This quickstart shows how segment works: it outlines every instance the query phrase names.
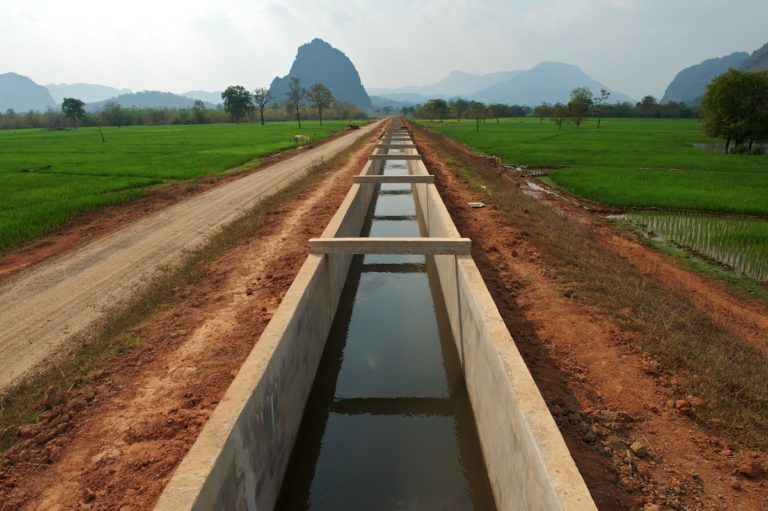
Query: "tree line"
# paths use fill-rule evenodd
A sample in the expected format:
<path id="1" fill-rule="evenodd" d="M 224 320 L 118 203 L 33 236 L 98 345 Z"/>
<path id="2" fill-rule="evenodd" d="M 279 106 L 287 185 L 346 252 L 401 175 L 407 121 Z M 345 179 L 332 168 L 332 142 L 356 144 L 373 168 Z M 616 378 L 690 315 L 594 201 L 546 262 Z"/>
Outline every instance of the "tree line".
<path id="1" fill-rule="evenodd" d="M 288 92 L 282 103 L 283 108 L 287 116 L 295 119 L 301 128 L 302 111 L 306 105 L 316 113 L 321 125 L 325 114 L 326 118 L 330 115 L 339 118 L 339 114 L 349 117 L 354 106 L 336 101 L 328 87 L 321 83 L 316 83 L 308 89 L 302 88 L 299 78 L 291 77 Z M 223 107 L 231 116 L 234 122 L 239 123 L 251 113 L 258 111 L 260 123 L 265 124 L 265 107 L 272 102 L 278 110 L 280 106 L 267 88 L 258 88 L 251 92 L 244 87 L 239 85 L 229 86 L 222 94 Z M 332 107 L 336 110 L 331 111 Z"/>
<path id="2" fill-rule="evenodd" d="M 748 72 L 732 69 L 710 81 L 701 104 L 703 115 L 703 129 L 708 136 L 725 140 L 724 151 L 729 153 L 732 142 L 737 152 L 753 153 L 754 143 L 763 144 L 768 142 L 768 71 L 758 72 Z M 761 147 L 759 151 L 763 152 L 765 148 Z"/>
<path id="3" fill-rule="evenodd" d="M 441 99 L 431 99 L 421 105 L 404 107 L 399 112 L 403 115 L 433 120 L 455 119 L 459 120 L 466 119 L 476 120 L 499 119 L 505 117 L 538 117 L 542 120 L 553 119 L 560 125 L 566 120 L 572 119 L 580 124 L 584 117 L 602 118 L 607 117 L 668 118 L 694 118 L 700 116 L 700 110 L 682 103 L 672 102 L 661 104 L 654 96 L 647 96 L 633 105 L 628 102 L 608 104 L 610 93 L 603 89 L 595 96 L 588 88 L 580 88 L 575 89 L 576 97 L 572 94 L 569 102 L 551 104 L 546 102 L 534 107 L 523 105 L 510 105 L 497 103 L 487 104 L 477 101 L 459 99 L 448 101 Z"/>
<path id="4" fill-rule="evenodd" d="M 578 87 L 572 90 L 568 103 L 543 104 L 532 108 L 520 105 L 486 104 L 479 101 L 431 99 L 421 105 L 402 108 L 401 114 L 433 121 L 472 119 L 476 121 L 476 129 L 489 118 L 495 118 L 498 123 L 501 117 L 538 117 L 541 122 L 549 118 L 560 130 L 565 122 L 572 122 L 578 129 L 586 117 L 597 119 L 596 128 L 600 129 L 602 119 L 607 117 L 670 118 L 688 118 L 701 117 L 703 130 L 708 136 L 723 139 L 725 153 L 731 152 L 731 148 L 740 153 L 765 152 L 764 144 L 768 144 L 768 71 L 751 72 L 732 69 L 709 82 L 699 108 L 694 108 L 681 103 L 671 102 L 661 104 L 652 96 L 647 96 L 633 106 L 628 103 L 609 104 L 610 92 L 602 88 L 597 95 L 586 87 Z"/>
<path id="5" fill-rule="evenodd" d="M 301 120 L 354 120 L 367 118 L 368 114 L 358 106 L 336 100 L 326 85 L 317 83 L 306 89 L 302 88 L 299 80 L 292 77 L 291 88 L 284 99 L 274 98 L 266 87 L 260 87 L 250 91 L 239 85 L 229 86 L 222 94 L 222 107 L 210 107 L 198 99 L 189 108 L 126 108 L 114 102 L 108 102 L 98 112 L 87 112 L 85 103 L 77 98 L 64 98 L 59 110 L 20 113 L 10 110 L 0 114 L 0 129 L 39 128 L 53 130 L 92 126 L 170 125 L 254 122 L 264 123 L 274 121 L 296 120 L 301 127 Z"/>

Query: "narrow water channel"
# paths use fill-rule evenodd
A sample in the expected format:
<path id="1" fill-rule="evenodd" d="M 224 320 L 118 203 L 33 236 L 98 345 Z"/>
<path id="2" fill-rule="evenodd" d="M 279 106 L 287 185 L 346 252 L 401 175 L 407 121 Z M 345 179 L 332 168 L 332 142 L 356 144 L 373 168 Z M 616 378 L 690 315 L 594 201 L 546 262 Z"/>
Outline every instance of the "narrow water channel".
<path id="1" fill-rule="evenodd" d="M 495 510 L 493 499 L 466 390 L 432 258 L 423 256 L 367 255 L 354 258 L 306 409 L 277 505 L 280 510 L 344 511 L 415 510 Z M 362 236 L 421 236 L 411 184 L 382 184 L 374 196 Z M 408 174 L 407 161 L 387 160 L 383 172 L 387 176 Z"/>

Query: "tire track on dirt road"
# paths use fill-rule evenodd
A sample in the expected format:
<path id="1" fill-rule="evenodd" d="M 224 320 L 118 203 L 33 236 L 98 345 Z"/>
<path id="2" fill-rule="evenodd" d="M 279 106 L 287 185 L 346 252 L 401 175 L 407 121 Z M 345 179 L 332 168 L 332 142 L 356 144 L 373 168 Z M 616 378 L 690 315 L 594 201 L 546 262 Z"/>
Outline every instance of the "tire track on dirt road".
<path id="1" fill-rule="evenodd" d="M 310 171 L 314 163 L 329 159 L 380 127 L 381 123 L 374 123 L 293 157 L 160 211 L 102 238 L 12 277 L 0 285 L 0 391 L 17 382 L 31 371 L 67 348 L 73 340 L 87 333 L 110 311 L 127 303 L 130 298 L 149 284 L 155 274 L 176 268 L 184 255 L 201 247 L 212 235 L 263 199 L 281 190 Z"/>

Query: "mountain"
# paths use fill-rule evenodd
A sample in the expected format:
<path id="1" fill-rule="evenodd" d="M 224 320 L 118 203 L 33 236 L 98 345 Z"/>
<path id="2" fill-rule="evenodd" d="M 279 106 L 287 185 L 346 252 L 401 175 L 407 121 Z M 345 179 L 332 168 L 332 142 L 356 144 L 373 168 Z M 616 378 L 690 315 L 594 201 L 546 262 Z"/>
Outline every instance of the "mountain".
<path id="1" fill-rule="evenodd" d="M 133 93 L 120 95 L 104 101 L 96 102 L 87 104 L 86 110 L 91 112 L 103 109 L 107 103 L 115 103 L 124 108 L 159 108 L 174 109 L 189 108 L 194 104 L 195 100 L 191 98 L 182 96 L 168 92 L 152 91 L 144 91 Z M 215 105 L 206 104 L 207 108 Z"/>
<path id="2" fill-rule="evenodd" d="M 17 112 L 27 112 L 31 110 L 42 111 L 50 108 L 54 109 L 58 107 L 57 103 L 46 88 L 36 83 L 28 77 L 14 73 L 8 73 L 0 74 L 0 112 L 4 112 L 10 108 Z"/>
<path id="3" fill-rule="evenodd" d="M 759 49 L 753 52 L 751 56 L 743 62 L 741 68 L 744 70 L 752 72 L 768 70 L 768 43 L 767 43 Z"/>
<path id="4" fill-rule="evenodd" d="M 509 80 L 522 72 L 520 71 L 503 71 L 482 75 L 472 74 L 454 70 L 445 78 L 433 84 L 422 86 L 406 86 L 394 88 L 370 88 L 369 93 L 385 98 L 400 101 L 397 97 L 407 94 L 415 95 L 421 98 L 416 101 L 422 102 L 427 99 L 434 98 L 447 98 L 471 96 L 479 91 Z"/>
<path id="5" fill-rule="evenodd" d="M 684 69 L 677 74 L 666 90 L 660 102 L 665 103 L 673 101 L 689 104 L 698 104 L 700 97 L 704 94 L 707 84 L 714 78 L 732 68 L 740 68 L 750 56 L 745 52 L 736 52 L 723 57 L 708 59 L 698 64 Z"/>
<path id="6" fill-rule="evenodd" d="M 633 99 L 619 92 L 614 91 L 593 79 L 576 66 L 568 64 L 555 62 L 543 62 L 529 70 L 520 72 L 508 80 L 477 92 L 470 98 L 487 103 L 499 103 L 535 106 L 543 102 L 554 103 L 568 101 L 572 90 L 577 87 L 586 87 L 596 94 L 601 88 L 611 91 L 610 102 L 628 102 L 635 103 Z"/>
<path id="7" fill-rule="evenodd" d="M 45 85 L 57 103 L 61 103 L 64 98 L 75 98 L 87 103 L 91 103 L 101 101 L 123 94 L 131 93 L 132 91 L 128 89 L 121 89 L 104 85 L 84 83 L 66 84 L 63 83 L 59 84 L 53 84 Z"/>
<path id="8" fill-rule="evenodd" d="M 214 92 L 198 90 L 186 92 L 180 94 L 180 95 L 195 100 L 200 100 L 210 104 L 217 105 L 222 103 L 222 96 L 221 98 L 222 91 L 214 91 Z"/>
<path id="9" fill-rule="evenodd" d="M 317 38 L 299 47 L 297 55 L 289 72 L 285 77 L 275 77 L 270 87 L 270 92 L 275 101 L 284 102 L 289 89 L 290 78 L 298 78 L 303 88 L 308 88 L 317 83 L 322 83 L 328 87 L 337 101 L 348 102 L 363 108 L 372 108 L 371 100 L 363 86 L 359 75 L 354 65 L 346 55 L 323 40 Z"/>

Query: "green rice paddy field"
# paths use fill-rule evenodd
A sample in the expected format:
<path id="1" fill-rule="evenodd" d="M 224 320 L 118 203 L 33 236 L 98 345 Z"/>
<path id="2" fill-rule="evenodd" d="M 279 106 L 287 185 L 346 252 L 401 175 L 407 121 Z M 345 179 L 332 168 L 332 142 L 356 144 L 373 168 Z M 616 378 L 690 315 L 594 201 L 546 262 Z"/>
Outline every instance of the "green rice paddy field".
<path id="1" fill-rule="evenodd" d="M 321 139 L 346 126 L 344 121 L 326 121 L 322 126 L 315 122 L 304 122 L 300 131 L 294 122 L 269 123 L 264 126 L 256 124 L 235 124 L 176 126 L 143 126 L 102 128 L 107 142 L 103 144 L 96 128 L 83 128 L 67 131 L 51 131 L 35 129 L 0 131 L 0 253 L 17 247 L 57 227 L 79 213 L 102 206 L 119 203 L 146 194 L 149 187 L 216 174 L 249 162 L 258 163 L 254 159 L 291 147 L 293 135 L 302 134 Z M 31 173 L 22 171 L 47 167 L 51 168 Z"/>
<path id="2" fill-rule="evenodd" d="M 489 121 L 481 125 L 479 133 L 474 122 L 423 122 L 435 130 L 465 143 L 482 153 L 501 157 L 508 163 L 531 166 L 567 166 L 552 172 L 544 179 L 576 195 L 598 202 L 629 209 L 627 218 L 650 233 L 692 250 L 759 281 L 768 281 L 768 220 L 739 218 L 738 215 L 768 216 L 768 156 L 725 154 L 695 146 L 713 142 L 702 135 L 699 120 L 606 119 L 598 132 L 594 121 L 589 121 L 577 130 L 573 124 L 565 124 L 561 130 L 551 122 L 537 119 L 504 119 L 499 123 Z M 712 218 L 711 214 L 723 214 L 722 218 Z M 652 208 L 663 212 L 646 212 Z M 697 215 L 702 212 L 710 216 Z"/>
<path id="3" fill-rule="evenodd" d="M 598 132 L 594 120 L 588 120 L 578 129 L 567 123 L 560 129 L 547 119 L 502 119 L 499 124 L 490 119 L 476 132 L 475 121 L 424 122 L 437 131 L 466 143 L 480 152 L 501 157 L 509 163 L 532 166 L 565 165 L 569 167 L 549 174 L 552 182 L 575 194 L 592 200 L 619 207 L 652 207 L 761 215 L 768 215 L 768 157 L 729 154 L 698 148 L 693 145 L 711 142 L 701 131 L 699 120 L 663 119 L 606 119 Z"/>

